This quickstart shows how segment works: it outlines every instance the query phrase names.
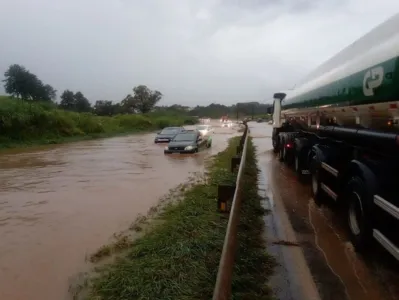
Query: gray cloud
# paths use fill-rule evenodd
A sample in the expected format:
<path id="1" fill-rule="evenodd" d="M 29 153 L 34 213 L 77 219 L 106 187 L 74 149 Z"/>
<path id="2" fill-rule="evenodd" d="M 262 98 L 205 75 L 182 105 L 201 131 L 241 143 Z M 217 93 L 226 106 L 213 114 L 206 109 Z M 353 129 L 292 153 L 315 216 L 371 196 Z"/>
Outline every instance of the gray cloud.
<path id="1" fill-rule="evenodd" d="M 266 101 L 274 91 L 291 87 L 319 64 L 387 18 L 399 9 L 399 2 L 395 0 L 380 0 L 377 7 L 369 0 L 272 0 L 268 1 L 252 0 L 243 1 L 223 0 L 150 0 L 144 1 L 124 0 L 0 0 L 0 69 L 2 73 L 12 63 L 22 64 L 60 92 L 65 89 L 80 90 L 93 102 L 99 99 L 121 100 L 135 85 L 145 84 L 164 93 L 164 104 L 179 103 L 192 105 L 216 102 L 228 104 L 240 101 Z"/>

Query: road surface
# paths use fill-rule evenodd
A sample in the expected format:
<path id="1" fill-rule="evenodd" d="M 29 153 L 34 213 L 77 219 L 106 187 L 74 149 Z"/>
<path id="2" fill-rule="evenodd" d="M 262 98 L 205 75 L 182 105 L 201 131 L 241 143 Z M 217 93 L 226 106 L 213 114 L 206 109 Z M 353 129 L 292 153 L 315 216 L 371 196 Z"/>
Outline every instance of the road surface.
<path id="1" fill-rule="evenodd" d="M 273 201 L 279 201 L 283 204 L 283 208 L 287 214 L 295 235 L 298 245 L 302 250 L 322 300 L 348 299 L 355 300 L 394 300 L 399 299 L 399 264 L 384 251 L 377 247 L 375 251 L 371 256 L 363 257 L 354 252 L 346 231 L 343 219 L 329 207 L 320 208 L 315 205 L 310 194 L 310 187 L 306 184 L 299 183 L 294 173 L 291 169 L 277 160 L 272 150 L 271 139 L 272 127 L 265 123 L 258 123 L 250 122 L 250 128 L 258 153 L 259 165 L 273 196 Z M 285 298 L 280 300 L 292 299 L 296 300 L 295 295 L 282 294 Z M 296 246 L 284 246 L 288 247 L 298 247 Z"/>

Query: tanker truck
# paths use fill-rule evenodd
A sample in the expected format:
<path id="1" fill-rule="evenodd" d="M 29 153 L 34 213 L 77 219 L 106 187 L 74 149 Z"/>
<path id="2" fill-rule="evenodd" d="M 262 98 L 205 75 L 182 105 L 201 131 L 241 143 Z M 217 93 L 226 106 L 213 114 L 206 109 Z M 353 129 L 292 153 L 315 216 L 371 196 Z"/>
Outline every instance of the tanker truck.
<path id="1" fill-rule="evenodd" d="M 316 205 L 329 204 L 343 214 L 350 239 L 356 251 L 364 252 L 379 244 L 399 261 L 399 96 L 399 95 L 399 13 L 380 25 L 337 54 L 319 67 L 291 91 L 274 93 L 273 106 L 267 111 L 273 115 L 272 144 L 279 160 L 292 166 L 299 179 L 309 182 L 312 195 Z"/>

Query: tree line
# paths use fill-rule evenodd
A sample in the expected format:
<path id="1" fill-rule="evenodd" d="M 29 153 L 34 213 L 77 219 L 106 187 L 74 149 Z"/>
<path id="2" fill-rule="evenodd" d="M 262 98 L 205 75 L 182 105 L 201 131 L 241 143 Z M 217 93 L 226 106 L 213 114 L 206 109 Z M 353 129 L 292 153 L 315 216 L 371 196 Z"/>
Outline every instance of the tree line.
<path id="1" fill-rule="evenodd" d="M 118 114 L 123 114 L 146 113 L 153 111 L 167 111 L 187 114 L 193 116 L 219 118 L 223 115 L 227 115 L 231 118 L 245 116 L 266 114 L 267 109 L 270 105 L 257 102 L 238 103 L 234 105 L 227 106 L 220 104 L 213 103 L 207 106 L 202 106 L 198 105 L 193 108 L 186 106 L 176 104 L 169 106 L 156 106 L 163 96 L 160 91 L 150 89 L 145 85 L 139 85 L 133 88 L 131 93 L 119 102 L 115 103 L 109 100 L 96 100 L 93 106 L 81 91 L 64 90 L 60 96 L 60 103 L 56 103 L 57 97 L 57 90 L 50 85 L 42 82 L 36 75 L 32 73 L 23 66 L 17 64 L 13 64 L 4 72 L 4 86 L 6 93 L 17 99 L 35 102 L 39 101 L 52 102 L 60 108 L 66 110 L 78 112 L 91 112 L 97 115 L 104 116 L 110 116 Z"/>
<path id="2" fill-rule="evenodd" d="M 153 91 L 144 85 L 140 85 L 133 88 L 133 93 L 126 96 L 123 100 L 118 103 L 114 103 L 108 100 L 97 100 L 93 106 L 81 91 L 74 92 L 68 89 L 63 91 L 60 97 L 61 99 L 60 103 L 56 103 L 57 97 L 57 90 L 48 84 L 44 84 L 36 75 L 32 73 L 23 66 L 17 64 L 13 64 L 4 72 L 4 88 L 6 93 L 17 99 L 25 101 L 40 102 L 52 102 L 60 108 L 66 110 L 78 112 L 91 112 L 99 115 L 108 116 L 119 114 L 147 113 L 153 110 L 156 105 L 161 99 L 163 95 L 158 90 Z"/>
<path id="3" fill-rule="evenodd" d="M 206 106 L 202 106 L 198 105 L 192 108 L 176 104 L 170 106 L 166 106 L 156 107 L 156 109 L 161 110 L 165 110 L 181 112 L 186 112 L 188 115 L 193 116 L 216 118 L 226 115 L 231 119 L 240 118 L 244 116 L 252 116 L 267 115 L 267 108 L 271 106 L 271 104 L 267 104 L 256 102 L 244 102 L 228 106 L 221 104 L 213 103 Z"/>

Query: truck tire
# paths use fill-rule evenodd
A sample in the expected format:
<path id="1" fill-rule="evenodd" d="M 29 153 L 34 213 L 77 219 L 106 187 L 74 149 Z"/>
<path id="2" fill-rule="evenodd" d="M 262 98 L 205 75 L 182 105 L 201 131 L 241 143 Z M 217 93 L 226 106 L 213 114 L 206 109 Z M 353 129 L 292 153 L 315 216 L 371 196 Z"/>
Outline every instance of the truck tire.
<path id="1" fill-rule="evenodd" d="M 348 183 L 346 192 L 347 206 L 346 214 L 347 224 L 351 241 L 354 247 L 357 252 L 365 252 L 370 244 L 372 240 L 371 204 L 373 203 L 373 196 L 369 191 L 366 184 L 363 179 L 357 176 L 353 176 Z"/>
<path id="2" fill-rule="evenodd" d="M 284 152 L 283 150 L 284 161 L 290 166 L 294 164 L 295 153 L 294 142 L 296 135 L 295 133 L 286 133 L 285 143 Z M 287 148 L 286 145 L 289 144 L 292 146 L 289 148 Z"/>
<path id="3" fill-rule="evenodd" d="M 273 129 L 272 138 L 272 144 L 274 153 L 278 153 L 279 151 L 279 141 L 280 137 L 277 132 L 276 134 L 276 129 Z"/>
<path id="4" fill-rule="evenodd" d="M 304 155 L 302 151 L 295 151 L 294 158 L 294 169 L 298 179 L 301 182 L 306 182 L 310 179 L 309 178 L 308 174 L 303 174 L 305 162 L 304 161 Z"/>
<path id="5" fill-rule="evenodd" d="M 298 177 L 299 178 L 300 178 L 302 174 L 301 169 L 301 162 L 300 153 L 296 152 L 295 151 L 294 164 L 294 169 Z"/>
<path id="6" fill-rule="evenodd" d="M 280 162 L 284 162 L 284 151 L 285 145 L 284 138 L 282 137 L 279 138 L 279 144 L 278 142 L 279 146 L 278 153 L 278 158 Z"/>
<path id="7" fill-rule="evenodd" d="M 310 180 L 309 171 L 309 165 L 308 158 L 309 154 L 308 139 L 294 136 L 294 140 L 293 145 L 294 143 L 293 164 L 294 170 L 296 174 L 298 179 L 302 182 L 306 182 Z"/>
<path id="8" fill-rule="evenodd" d="M 320 168 L 321 162 L 318 158 L 317 155 L 315 155 L 312 157 L 310 170 L 311 174 L 311 192 L 313 199 L 317 206 L 321 206 L 326 200 L 326 196 L 325 192 L 321 189 L 321 179 L 320 175 L 321 167 Z"/>
<path id="9" fill-rule="evenodd" d="M 278 142 L 276 138 L 272 138 L 272 142 L 273 150 L 274 153 L 278 153 L 279 149 L 279 147 Z"/>

